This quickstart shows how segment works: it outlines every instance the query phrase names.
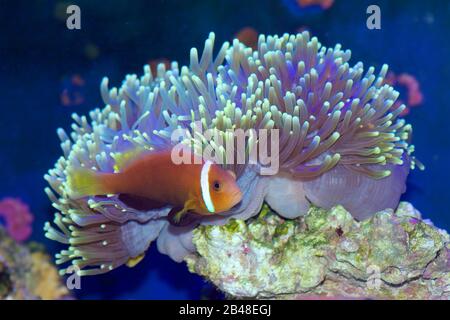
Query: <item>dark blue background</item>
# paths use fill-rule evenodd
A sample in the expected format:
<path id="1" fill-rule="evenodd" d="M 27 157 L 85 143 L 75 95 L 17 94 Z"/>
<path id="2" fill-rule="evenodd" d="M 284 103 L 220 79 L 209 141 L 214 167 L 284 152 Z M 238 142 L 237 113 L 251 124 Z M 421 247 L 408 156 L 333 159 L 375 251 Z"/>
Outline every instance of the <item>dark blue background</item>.
<path id="1" fill-rule="evenodd" d="M 0 197 L 9 196 L 19 197 L 29 204 L 35 216 L 33 239 L 45 243 L 53 254 L 59 247 L 43 237 L 42 227 L 45 220 L 52 219 L 53 210 L 42 189 L 46 186 L 43 176 L 61 154 L 55 128 L 62 127 L 69 129 L 71 112 L 86 114 L 91 108 L 102 107 L 98 85 L 103 76 L 108 76 L 114 85 L 119 85 L 127 73 L 141 73 L 142 66 L 151 59 L 166 58 L 187 65 L 190 47 L 202 47 L 209 32 L 214 30 L 218 43 L 229 40 L 243 27 L 251 26 L 259 32 L 268 34 L 292 32 L 305 25 L 325 46 L 333 46 L 338 42 L 353 52 L 352 62 L 363 61 L 366 66 L 373 65 L 379 68 L 384 63 L 388 63 L 393 71 L 410 73 L 418 79 L 425 99 L 423 105 L 413 109 L 407 119 L 413 126 L 417 157 L 427 165 L 426 171 L 413 171 L 409 177 L 408 190 L 404 198 L 413 203 L 424 215 L 442 228 L 450 230 L 450 218 L 448 206 L 450 174 L 448 170 L 450 123 L 450 60 L 450 1 L 385 1 L 337 0 L 329 10 L 312 9 L 300 10 L 291 0 L 155 1 L 72 1 L 82 8 L 82 30 L 69 31 L 62 19 L 55 13 L 62 2 L 42 1 L 0 1 Z M 106 275 L 82 279 L 82 289 L 75 294 L 82 298 L 134 298 L 175 299 L 213 297 L 217 294 L 199 277 L 188 272 L 184 264 L 175 263 L 152 248 L 144 261 L 133 269 L 122 268 Z M 366 7 L 371 4 L 380 5 L 382 14 L 382 29 L 371 31 L 366 28 Z M 59 98 L 63 89 L 78 90 L 85 100 L 77 106 L 63 106 Z M 70 84 L 70 76 L 80 74 L 86 82 L 81 89 Z M 89 59 L 85 53 L 86 45 L 97 46 L 99 54 L 95 59 Z"/>

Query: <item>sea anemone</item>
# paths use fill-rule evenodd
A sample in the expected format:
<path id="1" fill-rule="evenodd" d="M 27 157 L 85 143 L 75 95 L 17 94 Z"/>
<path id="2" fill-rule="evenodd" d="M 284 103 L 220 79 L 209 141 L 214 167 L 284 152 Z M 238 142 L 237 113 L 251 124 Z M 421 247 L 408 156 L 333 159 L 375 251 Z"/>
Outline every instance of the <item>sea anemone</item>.
<path id="1" fill-rule="evenodd" d="M 413 128 L 398 116 L 406 107 L 393 105 L 399 94 L 383 81 L 388 68 L 384 64 L 377 76 L 372 66 L 365 73 L 361 61 L 351 67 L 348 62 L 351 55 L 349 50 L 343 51 L 339 44 L 332 48 L 323 47 L 315 37 L 311 38 L 307 31 L 296 35 L 260 36 L 256 51 L 235 40 L 231 46 L 226 41 L 213 57 L 214 33 L 209 34 L 201 58 L 194 47 L 190 53 L 190 65 L 179 68 L 175 61 L 168 70 L 161 63 L 154 75 L 147 64 L 143 76 L 128 75 L 120 88 L 108 89 L 108 78 L 101 82 L 101 91 L 106 107 L 92 111 L 89 117 L 74 115 L 71 135 L 58 128 L 63 155 L 45 177 L 50 186 L 46 191 L 56 210 L 54 222 L 56 228 L 47 223 L 45 227 L 47 237 L 69 245 L 57 255 L 57 263 L 61 264 L 72 261 L 82 275 L 105 273 L 144 253 L 153 240 L 157 240 L 158 250 L 178 262 L 195 249 L 192 243 L 192 226 L 179 227 L 169 224 L 167 217 L 170 207 L 148 211 L 127 206 L 118 195 L 94 196 L 73 200 L 67 191 L 67 174 L 72 168 L 85 167 L 102 172 L 117 172 L 116 160 L 128 150 L 135 147 L 151 150 L 166 148 L 174 144 L 171 134 L 180 129 L 187 134 L 182 142 L 192 144 L 197 153 L 212 145 L 216 157 L 223 160 L 225 168 L 234 170 L 244 195 L 241 204 L 223 215 L 203 218 L 201 224 L 224 224 L 231 218 L 247 219 L 258 214 L 264 201 L 283 217 L 293 218 L 306 214 L 310 204 L 326 208 L 341 204 L 356 218 L 363 219 L 380 210 L 397 207 L 410 168 L 417 164 L 412 154 L 414 147 L 408 143 Z M 227 142 L 236 142 L 229 130 L 276 129 L 279 134 L 277 139 L 279 168 L 273 175 L 261 175 L 266 163 L 236 163 L 227 158 Z M 245 160 L 249 160 L 252 151 L 262 143 L 260 136 L 249 136 L 245 141 Z M 211 140 L 194 130 L 199 122 L 202 130 L 210 129 L 215 133 Z M 271 139 L 268 146 L 273 150 L 274 145 Z"/>

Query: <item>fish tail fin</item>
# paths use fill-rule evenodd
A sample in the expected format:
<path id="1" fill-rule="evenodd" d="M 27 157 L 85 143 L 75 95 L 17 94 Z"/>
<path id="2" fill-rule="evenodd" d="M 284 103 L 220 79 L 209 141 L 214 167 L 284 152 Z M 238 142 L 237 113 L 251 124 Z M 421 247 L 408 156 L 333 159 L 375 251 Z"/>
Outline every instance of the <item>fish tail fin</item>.
<path id="1" fill-rule="evenodd" d="M 108 189 L 107 185 L 104 180 L 105 175 L 86 168 L 78 168 L 70 171 L 67 179 L 66 190 L 71 198 L 80 198 L 85 196 L 98 195 L 102 195 L 107 194 L 112 192 Z"/>

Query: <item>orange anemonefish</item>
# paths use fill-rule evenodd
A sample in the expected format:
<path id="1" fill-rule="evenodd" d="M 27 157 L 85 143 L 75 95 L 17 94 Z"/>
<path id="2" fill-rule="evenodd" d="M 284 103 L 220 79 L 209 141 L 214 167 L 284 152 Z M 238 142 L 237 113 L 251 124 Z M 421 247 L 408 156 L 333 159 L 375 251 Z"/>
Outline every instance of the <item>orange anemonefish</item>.
<path id="1" fill-rule="evenodd" d="M 123 195 L 123 199 L 134 201 L 147 200 L 160 204 L 159 207 L 170 205 L 174 207 L 169 215 L 177 225 L 184 215 L 189 212 L 201 215 L 209 215 L 226 211 L 230 209 L 241 201 L 242 194 L 237 184 L 234 172 L 225 170 L 220 166 L 208 160 L 202 160 L 197 164 L 175 164 L 172 160 L 171 150 L 155 151 L 155 152 L 135 154 L 131 152 L 121 156 L 128 162 L 124 164 L 123 170 L 120 170 L 116 158 L 116 169 L 121 171 L 117 173 L 100 173 L 83 168 L 69 170 L 66 189 L 71 198 L 76 199 L 86 196 L 116 194 Z"/>

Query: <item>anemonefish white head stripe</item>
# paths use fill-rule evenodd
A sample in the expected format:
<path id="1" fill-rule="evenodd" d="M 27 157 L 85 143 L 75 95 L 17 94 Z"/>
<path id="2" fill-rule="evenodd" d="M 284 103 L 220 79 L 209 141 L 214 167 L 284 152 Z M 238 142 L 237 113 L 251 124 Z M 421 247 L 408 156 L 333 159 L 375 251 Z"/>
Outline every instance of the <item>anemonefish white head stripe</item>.
<path id="1" fill-rule="evenodd" d="M 214 205 L 211 198 L 209 182 L 209 174 L 211 167 L 213 163 L 209 160 L 204 163 L 204 164 L 201 171 L 201 175 L 200 180 L 202 197 L 207 209 L 210 213 L 214 213 L 215 211 Z"/>

